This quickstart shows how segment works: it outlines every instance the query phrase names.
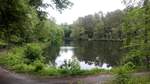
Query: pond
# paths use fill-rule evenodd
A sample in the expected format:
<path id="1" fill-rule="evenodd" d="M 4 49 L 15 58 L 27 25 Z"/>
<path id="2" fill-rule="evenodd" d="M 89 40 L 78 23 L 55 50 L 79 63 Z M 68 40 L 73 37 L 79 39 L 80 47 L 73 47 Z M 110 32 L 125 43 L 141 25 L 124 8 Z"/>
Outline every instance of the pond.
<path id="1" fill-rule="evenodd" d="M 60 47 L 58 48 L 54 47 L 50 47 L 48 50 L 47 62 L 48 61 L 52 64 L 58 67 L 59 67 L 64 64 L 65 61 L 68 61 L 73 59 L 77 59 L 79 62 L 79 66 L 80 64 L 81 69 L 88 69 L 97 68 L 110 69 L 115 66 L 119 65 L 122 54 L 121 45 L 122 47 L 122 42 L 116 41 L 80 41 L 76 42 L 72 41 L 66 41 L 68 42 L 64 42 L 64 44 Z"/>

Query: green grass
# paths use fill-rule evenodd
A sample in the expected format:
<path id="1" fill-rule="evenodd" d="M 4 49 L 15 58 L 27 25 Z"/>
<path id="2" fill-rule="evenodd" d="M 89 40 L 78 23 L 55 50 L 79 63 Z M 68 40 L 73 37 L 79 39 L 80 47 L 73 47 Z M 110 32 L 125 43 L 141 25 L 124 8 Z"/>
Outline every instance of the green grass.
<path id="1" fill-rule="evenodd" d="M 140 76 L 136 76 L 135 78 L 135 76 L 130 78 L 129 80 L 124 83 L 119 83 L 122 84 L 150 84 L 150 74 L 148 75 Z M 112 80 L 106 83 L 104 84 L 119 84 L 115 82 L 117 81 L 116 80 Z"/>
<path id="2" fill-rule="evenodd" d="M 6 45 L 6 42 L 0 39 L 0 47 L 2 45 Z"/>
<path id="3" fill-rule="evenodd" d="M 111 80 L 105 84 L 150 84 L 150 74 L 148 74 L 140 75 L 136 76 L 131 73 L 136 72 L 136 70 L 135 65 L 131 62 L 129 62 L 119 67 L 113 68 L 111 72 L 114 73 L 115 77 L 115 79 Z"/>
<path id="4" fill-rule="evenodd" d="M 145 76 L 141 77 L 134 77 L 129 80 L 127 84 L 150 84 L 150 76 Z"/>

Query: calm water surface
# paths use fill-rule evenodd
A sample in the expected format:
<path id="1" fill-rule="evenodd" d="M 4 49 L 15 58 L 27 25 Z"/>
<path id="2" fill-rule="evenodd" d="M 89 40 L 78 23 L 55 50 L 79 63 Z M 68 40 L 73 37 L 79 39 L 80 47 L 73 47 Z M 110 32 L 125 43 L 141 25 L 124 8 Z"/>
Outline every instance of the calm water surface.
<path id="1" fill-rule="evenodd" d="M 55 66 L 59 67 L 64 64 L 64 61 L 68 61 L 74 59 L 74 58 L 78 60 L 81 67 L 81 69 L 88 69 L 97 68 L 110 69 L 115 66 L 119 65 L 119 61 L 121 58 L 122 51 L 121 48 L 122 43 L 121 42 L 111 41 L 86 41 L 70 42 L 66 41 L 60 48 L 51 47 L 49 50 L 48 55 L 47 61 L 48 60 L 54 64 Z"/>

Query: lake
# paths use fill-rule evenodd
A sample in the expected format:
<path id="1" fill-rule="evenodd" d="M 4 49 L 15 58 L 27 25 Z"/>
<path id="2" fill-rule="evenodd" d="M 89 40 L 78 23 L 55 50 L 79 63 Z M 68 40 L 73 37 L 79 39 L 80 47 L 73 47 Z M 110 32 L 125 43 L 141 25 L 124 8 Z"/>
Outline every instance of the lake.
<path id="1" fill-rule="evenodd" d="M 76 41 L 78 42 L 72 41 L 67 41 L 60 47 L 59 48 L 54 46 L 49 48 L 48 50 L 47 57 L 47 61 L 48 61 L 50 65 L 54 65 L 58 67 L 59 67 L 64 64 L 64 61 L 68 61 L 73 59 L 77 59 L 79 62 L 79 66 L 80 64 L 81 69 L 89 69 L 96 68 L 111 69 L 111 68 L 120 64 L 120 60 L 122 56 L 122 49 L 121 51 L 122 42 L 118 41 Z"/>

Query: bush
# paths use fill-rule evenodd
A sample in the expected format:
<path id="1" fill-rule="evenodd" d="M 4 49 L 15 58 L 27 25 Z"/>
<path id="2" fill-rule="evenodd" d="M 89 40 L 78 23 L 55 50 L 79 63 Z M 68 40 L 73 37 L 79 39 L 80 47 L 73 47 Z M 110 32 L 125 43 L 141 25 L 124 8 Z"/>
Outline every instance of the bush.
<path id="1" fill-rule="evenodd" d="M 12 66 L 19 64 L 25 63 L 24 62 L 23 56 L 24 50 L 25 49 L 20 47 L 16 48 L 16 47 L 12 49 L 8 51 L 8 52 L 3 58 L 3 64 L 11 67 Z"/>
<path id="2" fill-rule="evenodd" d="M 0 39 L 0 48 L 5 48 L 7 45 L 7 43 L 3 40 Z"/>
<path id="3" fill-rule="evenodd" d="M 67 61 L 64 61 L 64 63 L 61 67 L 62 69 L 61 73 L 64 74 L 75 75 L 81 72 L 80 66 L 78 61 L 76 61 L 78 60 L 74 58 L 72 61 L 70 59 L 67 63 Z"/>
<path id="4" fill-rule="evenodd" d="M 2 56 L 0 59 L 1 60 L 0 63 L 1 65 L 5 65 L 8 68 L 16 71 L 17 72 L 38 72 L 44 68 L 45 66 L 45 64 L 44 64 L 42 56 L 41 57 L 42 52 L 41 48 L 36 44 L 30 44 L 24 47 L 16 47 L 9 50 L 7 54 L 6 52 L 5 56 Z"/>
<path id="5" fill-rule="evenodd" d="M 44 63 L 43 64 L 40 60 L 36 60 L 35 62 L 34 60 L 33 66 L 35 66 L 34 72 L 38 72 L 44 69 L 45 66 Z"/>
<path id="6" fill-rule="evenodd" d="M 28 44 L 25 49 L 25 57 L 24 58 L 26 59 L 26 63 L 30 64 L 31 63 L 32 63 L 36 60 L 41 60 L 42 56 L 42 51 L 41 47 L 37 44 Z"/>
<path id="7" fill-rule="evenodd" d="M 116 79 L 114 81 L 115 84 L 125 84 L 129 81 L 130 77 L 130 73 L 133 72 L 133 71 L 135 67 L 135 66 L 132 62 L 128 62 L 128 63 L 121 67 L 116 68 L 113 70 L 116 75 L 117 73 Z"/>
<path id="8" fill-rule="evenodd" d="M 17 72 L 33 72 L 35 69 L 35 67 L 31 65 L 23 64 L 19 64 L 15 65 L 11 68 L 13 69 Z"/>

